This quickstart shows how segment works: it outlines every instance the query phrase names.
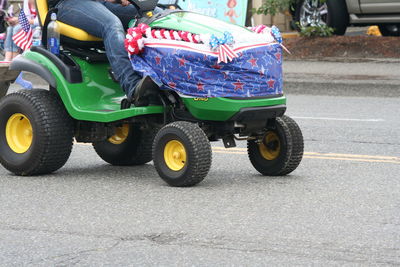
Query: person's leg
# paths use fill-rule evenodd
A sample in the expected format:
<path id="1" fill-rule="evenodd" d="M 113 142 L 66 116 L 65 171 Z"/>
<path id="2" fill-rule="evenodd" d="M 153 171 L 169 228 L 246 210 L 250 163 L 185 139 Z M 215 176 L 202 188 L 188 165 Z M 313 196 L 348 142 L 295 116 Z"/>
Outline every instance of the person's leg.
<path id="1" fill-rule="evenodd" d="M 12 58 L 14 58 L 19 54 L 20 50 L 20 49 L 15 43 L 12 39 L 13 36 L 19 32 L 22 28 L 20 24 L 18 24 L 13 27 L 11 39 L 12 45 L 11 51 L 13 52 Z"/>
<path id="2" fill-rule="evenodd" d="M 12 52 L 12 59 L 13 59 L 19 55 L 21 53 L 17 52 Z"/>
<path id="3" fill-rule="evenodd" d="M 13 52 L 5 51 L 5 56 L 4 61 L 9 62 L 11 61 L 13 56 L 12 53 Z"/>
<path id="4" fill-rule="evenodd" d="M 105 6 L 108 9 L 115 15 L 120 19 L 125 29 L 127 29 L 129 25 L 129 22 L 133 19 L 138 15 L 138 11 L 135 6 L 132 5 L 124 6 L 112 3 L 113 2 L 103 1 L 105 0 L 101 1 Z M 163 10 L 158 7 L 156 7 L 153 13 L 156 14 L 162 12 Z"/>
<path id="5" fill-rule="evenodd" d="M 16 45 L 12 39 L 13 35 L 19 32 L 21 29 L 20 25 L 15 25 L 17 26 L 9 26 L 7 29 L 7 34 L 5 42 L 5 52 L 6 50 L 5 57 L 5 61 L 12 61 L 18 54 L 19 56 L 19 49 Z M 23 79 L 23 76 L 22 71 L 14 82 L 20 85 L 25 89 L 32 89 L 32 83 Z"/>
<path id="6" fill-rule="evenodd" d="M 7 33 L 6 38 L 4 43 L 5 49 L 4 47 L 5 53 L 5 61 L 11 61 L 13 58 L 13 50 L 12 52 L 13 42 L 12 38 L 13 32 L 13 26 L 9 26 L 7 29 Z"/>
<path id="7" fill-rule="evenodd" d="M 7 29 L 7 33 L 5 43 L 5 48 L 4 50 L 6 51 L 5 56 L 5 61 L 10 61 L 17 56 L 19 51 L 19 47 L 17 46 L 16 45 L 12 39 L 13 36 L 21 30 L 21 26 L 19 25 L 15 25 L 17 26 L 9 26 Z"/>
<path id="8" fill-rule="evenodd" d="M 125 29 L 127 29 L 129 25 L 129 22 L 133 19 L 138 15 L 138 12 L 136 8 L 132 5 L 124 6 L 105 1 L 102 1 L 102 4 L 115 15 L 120 19 Z"/>
<path id="9" fill-rule="evenodd" d="M 56 6 L 58 9 L 58 20 L 73 26 L 80 28 L 97 37 L 103 38 L 108 59 L 117 78 L 128 97 L 132 95 L 135 86 L 142 77 L 134 71 L 124 46 L 125 32 L 120 20 L 100 2 L 88 0 L 69 0 L 67 1 L 63 1 Z"/>

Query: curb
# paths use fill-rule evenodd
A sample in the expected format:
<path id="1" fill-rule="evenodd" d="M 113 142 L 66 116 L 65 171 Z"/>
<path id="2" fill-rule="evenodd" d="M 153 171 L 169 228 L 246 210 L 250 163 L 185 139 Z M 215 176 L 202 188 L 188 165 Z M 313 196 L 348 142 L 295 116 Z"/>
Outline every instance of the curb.
<path id="1" fill-rule="evenodd" d="M 284 93 L 290 95 L 290 94 L 297 95 L 319 95 L 328 96 L 361 97 L 375 97 L 396 98 L 400 98 L 400 85 L 398 86 L 391 84 L 381 84 L 379 85 L 371 83 L 341 83 L 319 82 L 312 82 L 298 81 L 284 80 Z"/>
<path id="2" fill-rule="evenodd" d="M 288 58 L 284 56 L 284 62 L 292 61 L 296 62 L 300 61 L 307 62 L 330 62 L 351 63 L 367 63 L 371 62 L 371 63 L 375 62 L 376 63 L 400 63 L 400 58 L 368 58 L 346 57 L 318 57 L 296 58 Z"/>

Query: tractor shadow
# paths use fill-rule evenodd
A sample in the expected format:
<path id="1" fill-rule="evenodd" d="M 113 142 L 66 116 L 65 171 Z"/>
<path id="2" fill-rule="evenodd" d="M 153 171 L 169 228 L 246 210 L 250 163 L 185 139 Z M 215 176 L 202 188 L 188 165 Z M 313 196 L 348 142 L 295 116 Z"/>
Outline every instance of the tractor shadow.
<path id="1" fill-rule="evenodd" d="M 86 182 L 91 181 L 95 182 L 99 181 L 103 182 L 122 183 L 150 184 L 159 185 L 164 183 L 159 177 L 153 165 L 149 164 L 138 166 L 113 166 L 105 163 L 103 164 L 98 164 L 83 166 L 74 166 L 68 165 L 51 174 L 26 177 L 20 177 L 20 179 L 26 179 L 40 181 L 46 180 L 59 181 L 80 182 L 84 181 Z M 9 173 L 10 176 L 19 177 Z"/>
<path id="2" fill-rule="evenodd" d="M 105 163 L 86 166 L 67 166 L 55 173 L 51 175 L 57 178 L 64 179 L 82 179 L 119 181 L 123 182 L 130 181 L 137 183 L 151 184 L 159 186 L 168 186 L 159 176 L 152 163 L 138 166 L 113 166 Z M 249 187 L 253 187 L 254 185 L 261 186 L 279 185 L 284 186 L 300 183 L 306 179 L 301 173 L 297 172 L 284 176 L 263 176 L 251 167 L 242 169 L 222 169 L 218 167 L 219 163 L 215 163 L 211 168 L 209 173 L 203 181 L 194 187 L 199 188 L 212 188 L 232 186 Z"/>
<path id="3" fill-rule="evenodd" d="M 242 187 L 251 187 L 258 186 L 262 187 L 277 186 L 291 186 L 294 184 L 302 183 L 306 177 L 296 173 L 283 176 L 264 176 L 260 174 L 256 171 L 252 170 L 246 173 L 238 173 L 234 171 L 215 171 L 211 170 L 209 174 L 206 178 L 201 185 L 213 187 L 224 187 L 229 186 Z"/>

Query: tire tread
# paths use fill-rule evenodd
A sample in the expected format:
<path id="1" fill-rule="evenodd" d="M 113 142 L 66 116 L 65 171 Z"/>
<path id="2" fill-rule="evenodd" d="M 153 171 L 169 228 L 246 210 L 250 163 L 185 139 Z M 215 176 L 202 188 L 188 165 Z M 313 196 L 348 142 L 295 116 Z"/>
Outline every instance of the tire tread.
<path id="1" fill-rule="evenodd" d="M 140 133 L 139 140 L 129 140 L 132 141 L 138 141 L 137 145 L 135 145 L 135 142 L 128 144 L 122 144 L 120 146 L 131 145 L 136 147 L 124 147 L 117 153 L 121 153 L 119 155 L 111 154 L 116 152 L 111 152 L 106 148 L 110 146 L 115 146 L 107 141 L 97 142 L 93 143 L 93 147 L 98 156 L 108 163 L 115 166 L 131 166 L 142 165 L 152 161 L 152 148 L 154 139 L 160 128 L 161 127 L 156 126 L 154 127 L 150 127 L 150 130 L 146 131 Z M 128 136 L 128 138 L 136 138 L 138 137 L 132 136 Z M 131 131 L 134 126 L 131 126 L 130 129 Z M 141 129 L 134 129 L 139 131 Z"/>
<path id="2" fill-rule="evenodd" d="M 58 96 L 47 90 L 41 89 L 35 89 L 33 90 L 22 90 L 18 92 L 7 95 L 1 101 L 0 106 L 5 103 L 14 101 L 25 105 L 29 105 L 33 110 L 33 115 L 38 128 L 36 132 L 37 145 L 41 147 L 40 152 L 35 155 L 31 165 L 28 169 L 18 170 L 11 167 L 6 160 L 0 158 L 1 163 L 8 169 L 11 169 L 16 175 L 29 176 L 52 173 L 62 167 L 67 161 L 71 153 L 73 144 L 73 121 L 65 109 L 63 104 Z"/>
<path id="3" fill-rule="evenodd" d="M 193 123 L 182 121 L 176 121 L 165 126 L 157 135 L 154 142 L 153 149 L 153 158 L 155 158 L 155 153 L 157 153 L 157 144 L 160 140 L 165 132 L 167 132 L 171 129 L 177 129 L 180 131 L 188 138 L 189 142 L 192 146 L 193 151 L 190 151 L 189 157 L 191 157 L 194 164 L 190 166 L 190 169 L 185 177 L 183 181 L 178 182 L 167 178 L 162 172 L 157 164 L 155 164 L 156 169 L 160 176 L 169 184 L 173 186 L 182 187 L 188 187 L 193 186 L 199 183 L 204 180 L 208 173 L 210 169 L 212 161 L 211 145 L 210 144 L 207 137 L 202 129 Z"/>
<path id="4" fill-rule="evenodd" d="M 278 175 L 286 175 L 294 171 L 299 165 L 303 157 L 304 149 L 304 143 L 302 133 L 300 128 L 296 122 L 291 118 L 287 116 L 283 115 L 282 119 L 285 123 L 290 133 L 292 141 L 291 144 L 291 154 L 286 166 L 285 167 Z"/>
<path id="5" fill-rule="evenodd" d="M 286 146 L 285 155 L 281 159 L 282 161 L 274 163 L 274 166 L 266 166 L 263 162 L 266 160 L 260 162 L 260 155 L 258 145 L 254 140 L 249 141 L 247 145 L 248 155 L 251 162 L 257 171 L 264 175 L 273 176 L 281 176 L 286 175 L 294 171 L 299 165 L 303 157 L 304 149 L 304 143 L 302 133 L 300 128 L 295 121 L 288 116 L 284 115 L 284 116 L 276 118 L 277 127 L 280 127 L 286 140 Z"/>

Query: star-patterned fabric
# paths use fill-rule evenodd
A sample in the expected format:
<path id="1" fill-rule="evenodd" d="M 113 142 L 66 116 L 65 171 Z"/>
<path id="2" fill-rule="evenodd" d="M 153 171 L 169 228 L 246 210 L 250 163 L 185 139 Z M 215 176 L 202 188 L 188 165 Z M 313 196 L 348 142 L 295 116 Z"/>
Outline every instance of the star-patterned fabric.
<path id="1" fill-rule="evenodd" d="M 260 44 L 238 47 L 233 50 L 240 56 L 229 63 L 218 63 L 217 53 L 209 51 L 204 51 L 183 45 L 177 45 L 177 41 L 169 44 L 164 42 L 155 44 L 146 44 L 145 51 L 140 56 L 136 55 L 131 58 L 133 67 L 137 71 L 141 72 L 144 75 L 149 75 L 160 84 L 163 84 L 162 89 L 174 90 L 181 94 L 191 97 L 258 97 L 282 94 L 283 81 L 282 80 L 282 47 L 278 44 Z"/>

